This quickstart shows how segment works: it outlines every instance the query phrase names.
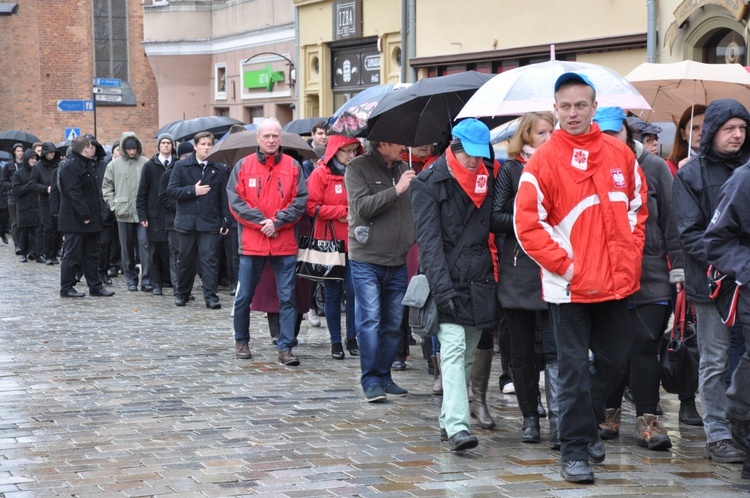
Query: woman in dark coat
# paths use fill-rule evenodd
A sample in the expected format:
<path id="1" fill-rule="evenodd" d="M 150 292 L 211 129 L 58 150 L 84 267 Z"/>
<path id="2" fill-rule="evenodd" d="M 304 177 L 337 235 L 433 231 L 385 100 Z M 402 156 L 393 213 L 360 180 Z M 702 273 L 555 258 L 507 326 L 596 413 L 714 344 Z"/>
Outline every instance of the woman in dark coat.
<path id="1" fill-rule="evenodd" d="M 36 235 L 36 230 L 39 224 L 38 198 L 31 182 L 32 168 L 40 158 L 32 148 L 24 152 L 22 167 L 14 173 L 12 180 L 12 191 L 16 198 L 16 221 L 20 243 L 20 262 L 27 262 L 30 250 Z"/>
<path id="2" fill-rule="evenodd" d="M 511 374 L 519 407 L 523 417 L 522 442 L 540 443 L 540 428 L 538 407 L 539 379 L 539 368 L 535 362 L 536 329 L 541 329 L 545 361 L 546 379 L 545 384 L 549 414 L 550 430 L 550 448 L 559 449 L 559 437 L 557 411 L 557 360 L 556 347 L 547 311 L 547 305 L 542 298 L 540 267 L 523 250 L 517 240 L 513 229 L 514 200 L 525 164 L 537 148 L 544 144 L 550 137 L 554 128 L 554 120 L 551 112 L 527 113 L 522 119 L 509 145 L 509 160 L 503 166 L 497 178 L 494 194 L 492 219 L 493 230 L 506 235 L 499 261 L 500 269 L 498 296 L 508 320 L 511 356 Z"/>
<path id="3" fill-rule="evenodd" d="M 54 143 L 46 141 L 42 146 L 42 155 L 32 171 L 31 182 L 32 188 L 38 197 L 40 222 L 42 230 L 43 250 L 43 255 L 40 259 L 50 265 L 59 263 L 56 256 L 62 245 L 62 237 L 58 230 L 57 223 L 57 218 L 51 215 L 50 206 L 50 199 L 51 185 L 60 161 L 60 155 Z"/>
<path id="4" fill-rule="evenodd" d="M 418 175 L 409 187 L 411 198 L 415 228 L 420 254 L 420 265 L 429 283 L 430 290 L 439 311 L 439 328 L 438 335 L 441 345 L 440 367 L 443 381 L 443 399 L 439 421 L 442 440 L 449 440 L 451 451 L 460 451 L 476 447 L 479 441 L 469 432 L 470 414 L 467 392 L 468 381 L 474 359 L 473 353 L 482 335 L 482 330 L 494 327 L 497 322 L 497 313 L 493 259 L 490 247 L 490 219 L 492 200 L 492 171 L 483 164 L 483 157 L 490 158 L 490 132 L 484 124 L 473 118 L 459 122 L 452 132 L 454 138 L 446 152 L 429 168 Z"/>

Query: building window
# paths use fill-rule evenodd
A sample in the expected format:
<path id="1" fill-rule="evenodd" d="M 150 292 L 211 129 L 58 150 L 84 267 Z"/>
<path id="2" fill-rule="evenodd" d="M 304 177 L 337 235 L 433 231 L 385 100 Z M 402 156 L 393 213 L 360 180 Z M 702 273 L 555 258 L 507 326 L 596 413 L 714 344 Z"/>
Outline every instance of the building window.
<path id="1" fill-rule="evenodd" d="M 745 43 L 743 35 L 731 29 L 722 29 L 715 32 L 709 39 L 704 46 L 704 53 L 703 62 L 715 64 L 725 64 L 738 63 L 744 66 L 746 60 L 745 47 Z"/>
<path id="2" fill-rule="evenodd" d="M 215 66 L 214 79 L 215 77 L 215 100 L 227 100 L 227 92 L 226 87 L 227 83 L 226 66 L 226 62 L 216 63 Z"/>
<path id="3" fill-rule="evenodd" d="M 101 78 L 116 78 L 124 81 L 128 81 L 128 41 L 127 18 L 127 0 L 93 0 L 94 24 L 95 76 Z"/>

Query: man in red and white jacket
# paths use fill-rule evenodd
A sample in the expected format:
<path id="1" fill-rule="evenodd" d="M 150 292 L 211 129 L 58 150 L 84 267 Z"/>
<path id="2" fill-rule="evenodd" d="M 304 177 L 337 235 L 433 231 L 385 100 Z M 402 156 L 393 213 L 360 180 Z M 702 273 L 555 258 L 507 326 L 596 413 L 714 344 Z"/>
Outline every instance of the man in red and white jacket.
<path id="1" fill-rule="evenodd" d="M 625 144 L 602 133 L 597 124 L 591 122 L 597 106 L 594 86 L 586 76 L 576 73 L 564 73 L 555 84 L 555 109 L 561 128 L 532 156 L 522 174 L 516 199 L 514 221 L 516 234 L 523 250 L 541 266 L 543 295 L 548 304 L 557 342 L 561 385 L 559 397 L 562 476 L 570 482 L 594 482 L 594 475 L 587 462 L 601 463 L 605 457 L 603 445 L 598 435 L 598 424 L 605 420 L 605 400 L 622 379 L 631 342 L 626 298 L 638 290 L 647 214 L 645 178 L 633 154 Z M 593 352 L 593 363 L 589 362 L 588 350 Z"/>
<path id="2" fill-rule="evenodd" d="M 249 340 L 250 306 L 267 260 L 271 265 L 276 279 L 279 302 L 279 336 L 277 341 L 279 362 L 285 365 L 298 366 L 300 361 L 291 353 L 297 315 L 295 299 L 296 260 L 298 246 L 294 227 L 305 210 L 308 193 L 305 179 L 300 165 L 291 157 L 282 153 L 280 149 L 281 127 L 278 121 L 272 118 L 263 121 L 257 132 L 258 151 L 246 157 L 239 166 L 234 168 L 227 187 L 230 210 L 238 222 L 238 235 L 240 259 L 238 278 L 239 284 L 234 305 L 235 354 L 238 359 L 250 359 Z"/>

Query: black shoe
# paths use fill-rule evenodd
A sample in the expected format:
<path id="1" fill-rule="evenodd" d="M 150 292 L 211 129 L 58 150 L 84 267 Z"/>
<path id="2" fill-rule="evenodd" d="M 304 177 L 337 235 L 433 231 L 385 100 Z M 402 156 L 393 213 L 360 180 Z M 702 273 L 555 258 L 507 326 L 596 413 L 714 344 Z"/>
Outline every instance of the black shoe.
<path id="1" fill-rule="evenodd" d="M 159 296 L 163 295 L 162 287 L 154 286 L 154 288 L 152 292 L 154 296 L 155 295 Z"/>
<path id="2" fill-rule="evenodd" d="M 146 292 L 152 292 L 155 286 L 148 284 L 141 286 L 141 291 Z"/>
<path id="3" fill-rule="evenodd" d="M 368 403 L 381 402 L 386 399 L 386 394 L 382 387 L 382 386 L 376 384 L 364 389 L 364 397 Z"/>
<path id="4" fill-rule="evenodd" d="M 214 310 L 221 309 L 222 306 L 221 305 L 218 301 L 208 301 L 210 302 L 206 302 L 206 308 Z"/>
<path id="5" fill-rule="evenodd" d="M 101 275 L 100 278 L 100 279 L 104 285 L 112 285 L 113 283 L 112 279 L 105 275 Z"/>
<path id="6" fill-rule="evenodd" d="M 187 301 L 183 298 L 179 297 L 175 297 L 175 305 L 179 307 L 183 307 L 186 306 Z"/>
<path id="7" fill-rule="evenodd" d="M 195 301 L 195 296 L 191 295 L 186 299 L 189 301 Z"/>
<path id="8" fill-rule="evenodd" d="M 455 434 L 449 438 L 450 442 L 450 447 L 451 451 L 455 452 L 462 451 L 474 448 L 478 446 L 478 439 L 467 431 L 463 430 Z"/>
<path id="9" fill-rule="evenodd" d="M 711 443 L 707 443 L 704 452 L 704 458 L 720 463 L 743 463 L 745 459 L 745 453 L 734 446 L 731 439 L 726 439 Z"/>
<path id="10" fill-rule="evenodd" d="M 52 258 L 47 258 L 45 261 L 47 265 L 52 266 L 54 265 L 56 260 Z"/>
<path id="11" fill-rule="evenodd" d="M 391 383 L 387 385 L 383 388 L 386 394 L 392 396 L 403 397 L 408 395 L 408 391 L 402 388 L 395 383 L 391 382 Z"/>
<path id="12" fill-rule="evenodd" d="M 600 439 L 592 443 L 588 443 L 588 456 L 589 462 L 597 464 L 602 463 L 605 459 L 605 448 L 603 443 Z"/>
<path id="13" fill-rule="evenodd" d="M 407 366 L 406 361 L 397 360 L 393 362 L 391 369 L 397 371 L 402 371 L 406 370 Z"/>
<path id="14" fill-rule="evenodd" d="M 654 415 L 661 416 L 663 415 L 663 410 L 658 401 L 657 403 Z"/>
<path id="15" fill-rule="evenodd" d="M 347 339 L 346 342 L 346 346 L 348 351 L 351 356 L 359 356 L 360 353 L 358 347 L 358 343 L 356 338 L 352 338 L 354 339 Z"/>
<path id="16" fill-rule="evenodd" d="M 36 263 L 43 264 L 48 264 L 48 260 L 43 256 L 36 256 Z"/>
<path id="17" fill-rule="evenodd" d="M 595 478 L 594 474 L 587 461 L 583 460 L 576 460 L 574 461 L 563 461 L 561 465 L 561 475 L 566 481 L 574 483 L 594 483 Z"/>
<path id="18" fill-rule="evenodd" d="M 632 393 L 632 392 L 629 386 L 626 386 L 623 393 L 623 398 L 630 403 L 634 403 L 634 399 Z"/>
<path id="19" fill-rule="evenodd" d="M 22 255 L 19 260 L 21 263 L 25 263 L 29 261 L 28 260 L 27 256 L 24 256 Z"/>
<path id="20" fill-rule="evenodd" d="M 340 343 L 333 343 L 331 346 L 331 355 L 333 359 L 339 360 L 343 360 L 345 357 L 342 344 Z"/>
<path id="21" fill-rule="evenodd" d="M 697 410 L 694 397 L 691 399 L 680 401 L 679 420 L 680 423 L 693 426 L 703 426 L 703 422 L 701 417 Z"/>
<path id="22" fill-rule="evenodd" d="M 443 442 L 448 442 L 449 440 L 449 436 L 448 438 L 447 432 L 444 428 L 440 428 L 440 441 Z"/>
<path id="23" fill-rule="evenodd" d="M 750 432 L 750 421 L 742 421 L 727 417 L 730 424 L 731 432 L 731 438 L 735 446 L 741 450 L 747 452 L 747 445 L 746 440 Z"/>
<path id="24" fill-rule="evenodd" d="M 528 417 L 524 417 L 523 420 L 522 436 L 521 441 L 525 443 L 540 443 L 540 426 L 539 417 L 533 415 Z"/>
<path id="25" fill-rule="evenodd" d="M 114 291 L 109 290 L 103 287 L 101 287 L 101 288 L 93 290 L 89 292 L 91 296 L 110 297 L 114 295 Z"/>
<path id="26" fill-rule="evenodd" d="M 129 292 L 130 291 L 133 292 L 138 291 L 138 286 L 135 284 L 129 284 L 127 287 Z"/>
<path id="27" fill-rule="evenodd" d="M 7 245 L 8 244 L 8 240 L 5 234 L 0 234 L 0 241 L 1 239 L 3 243 Z"/>
<path id="28" fill-rule="evenodd" d="M 52 257 L 54 258 L 51 258 L 53 264 L 55 265 L 60 264 L 60 260 L 56 257 Z"/>
<path id="29" fill-rule="evenodd" d="M 108 277 L 116 277 L 118 276 L 118 272 L 117 268 L 113 267 L 112 267 L 108 269 L 107 274 Z"/>
<path id="30" fill-rule="evenodd" d="M 76 289 L 72 288 L 68 289 L 62 290 L 60 291 L 60 295 L 61 297 L 72 298 L 83 298 L 85 295 L 85 293 L 77 291 Z"/>

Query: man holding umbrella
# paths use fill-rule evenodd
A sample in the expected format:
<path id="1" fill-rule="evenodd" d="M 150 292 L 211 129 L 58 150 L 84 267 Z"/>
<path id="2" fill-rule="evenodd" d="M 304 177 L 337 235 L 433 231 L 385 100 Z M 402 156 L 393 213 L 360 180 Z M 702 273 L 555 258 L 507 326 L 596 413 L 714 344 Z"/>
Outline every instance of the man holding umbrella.
<path id="1" fill-rule="evenodd" d="M 645 240 L 646 203 L 647 187 L 634 155 L 625 144 L 603 133 L 597 124 L 591 122 L 597 107 L 595 87 L 584 74 L 570 72 L 561 74 L 554 85 L 555 109 L 561 129 L 531 157 L 521 176 L 516 199 L 514 225 L 522 249 L 542 267 L 543 298 L 549 303 L 550 315 L 557 342 L 560 376 L 559 406 L 561 453 L 561 474 L 568 482 L 593 483 L 595 477 L 588 462 L 601 463 L 605 457 L 604 447 L 598 435 L 598 424 L 605 420 L 605 400 L 621 381 L 631 340 L 627 298 L 639 289 L 642 253 Z M 593 352 L 593 364 L 589 359 L 589 350 Z"/>

